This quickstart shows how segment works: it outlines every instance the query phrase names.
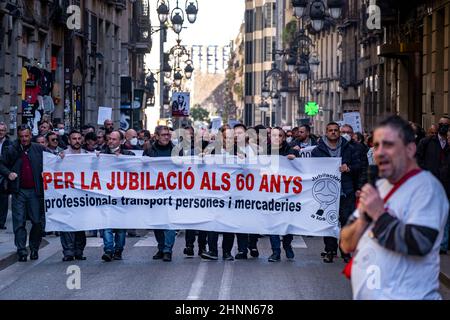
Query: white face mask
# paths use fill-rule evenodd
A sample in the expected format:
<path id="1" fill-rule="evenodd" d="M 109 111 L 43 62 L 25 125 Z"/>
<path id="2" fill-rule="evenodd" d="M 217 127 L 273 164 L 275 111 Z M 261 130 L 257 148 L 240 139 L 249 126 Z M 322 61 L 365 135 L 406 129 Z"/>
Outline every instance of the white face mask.
<path id="1" fill-rule="evenodd" d="M 287 143 L 291 143 L 292 141 L 292 137 L 287 137 L 286 141 Z"/>
<path id="2" fill-rule="evenodd" d="M 351 136 L 350 135 L 346 133 L 347 134 L 343 134 L 342 137 L 348 141 L 352 140 L 351 139 Z"/>
<path id="3" fill-rule="evenodd" d="M 138 139 L 137 138 L 133 138 L 130 140 L 130 144 L 133 146 L 136 146 L 138 143 Z"/>
<path id="4" fill-rule="evenodd" d="M 58 132 L 59 135 L 62 136 L 64 135 L 65 131 L 64 129 L 59 129 Z"/>
<path id="5" fill-rule="evenodd" d="M 138 143 L 140 146 L 144 145 L 145 141 L 145 140 L 140 139 L 139 138 Z"/>
<path id="6" fill-rule="evenodd" d="M 176 145 L 180 142 L 179 141 L 178 139 L 172 139 L 171 142 L 172 140 L 172 144 Z"/>

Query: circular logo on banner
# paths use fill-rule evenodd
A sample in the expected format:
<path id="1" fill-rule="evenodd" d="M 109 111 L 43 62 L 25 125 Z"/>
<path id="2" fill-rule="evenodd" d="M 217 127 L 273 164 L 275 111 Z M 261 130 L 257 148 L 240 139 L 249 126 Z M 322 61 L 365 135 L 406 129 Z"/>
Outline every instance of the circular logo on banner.
<path id="1" fill-rule="evenodd" d="M 319 203 L 320 207 L 316 214 L 323 217 L 324 212 L 329 206 L 337 201 L 339 197 L 339 186 L 337 182 L 329 178 L 323 178 L 316 180 L 313 186 L 312 191 L 313 198 Z"/>
<path id="2" fill-rule="evenodd" d="M 326 221 L 331 225 L 337 225 L 339 216 L 335 210 L 331 210 L 333 211 L 329 211 L 326 216 Z"/>

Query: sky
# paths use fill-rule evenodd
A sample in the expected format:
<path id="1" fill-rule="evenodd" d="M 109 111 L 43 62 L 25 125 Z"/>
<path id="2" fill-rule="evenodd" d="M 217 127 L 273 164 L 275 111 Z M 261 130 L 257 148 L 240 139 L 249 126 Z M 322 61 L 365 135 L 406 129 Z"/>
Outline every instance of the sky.
<path id="1" fill-rule="evenodd" d="M 196 22 L 192 25 L 186 19 L 184 25 L 188 27 L 180 33 L 181 43 L 185 45 L 226 45 L 236 38 L 239 32 L 240 26 L 244 19 L 245 7 L 245 0 L 198 0 L 198 6 L 199 10 Z M 145 58 L 147 68 L 155 72 L 159 69 L 159 32 L 152 35 L 153 45 L 151 53 Z M 159 109 L 158 104 L 153 108 L 148 108 L 146 112 L 149 120 L 147 125 L 150 130 L 153 130 L 159 117 Z M 177 35 L 170 29 L 168 33 L 168 40 L 165 44 L 165 51 L 167 51 L 176 44 L 175 40 Z M 156 11 L 156 0 L 151 0 L 151 17 L 152 25 L 158 26 L 159 22 Z M 186 0 L 179 0 L 179 6 L 184 10 Z M 176 0 L 170 0 L 170 9 L 172 10 L 176 4 Z M 160 101 L 157 95 L 156 102 Z"/>
<path id="2" fill-rule="evenodd" d="M 243 22 L 245 9 L 245 0 L 198 0 L 198 6 L 199 10 L 196 22 L 192 25 L 186 19 L 184 25 L 188 27 L 179 34 L 183 45 L 226 45 L 237 37 L 241 23 Z M 152 69 L 159 69 L 159 33 L 153 34 L 153 48 L 151 53 L 147 59 L 147 62 Z M 156 12 L 156 1 L 152 1 L 151 13 L 152 24 L 156 26 L 159 24 Z M 165 45 L 166 50 L 175 45 L 176 35 L 171 29 L 168 36 L 168 41 Z M 179 0 L 180 7 L 184 10 L 186 0 Z M 170 0 L 171 11 L 176 5 L 176 0 Z"/>

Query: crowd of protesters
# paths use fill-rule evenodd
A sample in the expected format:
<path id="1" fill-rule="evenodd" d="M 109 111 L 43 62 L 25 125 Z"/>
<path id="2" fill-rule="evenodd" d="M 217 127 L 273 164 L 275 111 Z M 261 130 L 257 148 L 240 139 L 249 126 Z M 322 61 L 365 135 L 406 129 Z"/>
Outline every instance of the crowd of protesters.
<path id="1" fill-rule="evenodd" d="M 185 126 L 181 137 L 168 126 L 158 126 L 152 135 L 148 130 L 129 129 L 125 131 L 116 129 L 112 120 L 106 120 L 98 130 L 92 125 L 85 125 L 79 130 L 65 131 L 64 123 L 53 124 L 43 120 L 39 125 L 39 135 L 32 137 L 30 128 L 25 125 L 18 127 L 18 141 L 11 142 L 6 134 L 7 126 L 0 122 L 0 148 L 1 152 L 0 173 L 11 185 L 0 193 L 0 229 L 4 229 L 8 207 L 8 192 L 12 193 L 12 205 L 13 225 L 19 261 L 26 261 L 28 256 L 26 247 L 27 233 L 25 225 L 28 216 L 33 226 L 30 233 L 30 259 L 38 259 L 39 246 L 45 229 L 45 221 L 42 204 L 43 195 L 42 184 L 42 152 L 50 152 L 57 155 L 80 153 L 97 153 L 133 155 L 139 151 L 143 156 L 156 157 L 172 156 L 175 146 L 182 146 L 178 155 L 185 156 L 209 153 L 249 157 L 276 152 L 277 156 L 295 159 L 303 148 L 315 146 L 311 157 L 342 157 L 340 171 L 342 175 L 339 217 L 340 226 L 344 226 L 354 210 L 362 188 L 367 182 L 367 167 L 375 162 L 372 132 L 368 134 L 353 131 L 350 125 L 340 125 L 334 122 L 328 124 L 323 135 L 314 135 L 309 125 L 304 125 L 288 130 L 278 127 L 271 128 L 260 125 L 248 129 L 244 124 L 225 125 L 215 134 L 204 128 L 196 130 L 191 126 Z M 415 134 L 414 139 L 417 146 L 417 160 L 420 167 L 431 172 L 443 185 L 450 198 L 450 151 L 449 118 L 443 117 L 437 124 L 430 127 L 427 133 L 416 124 L 410 123 Z M 63 250 L 63 261 L 82 260 L 86 259 L 83 253 L 86 243 L 86 237 L 100 235 L 104 242 L 103 261 L 121 260 L 126 236 L 137 236 L 136 230 L 107 230 L 100 231 L 64 232 L 59 233 Z M 223 233 L 222 252 L 223 260 L 246 259 L 259 256 L 257 244 L 261 235 Z M 194 244 L 197 236 L 198 254 L 203 259 L 218 260 L 218 233 L 213 231 L 186 230 L 184 255 L 190 257 L 195 255 Z M 171 261 L 176 234 L 176 230 L 155 230 L 155 236 L 158 243 L 158 250 L 152 258 L 156 260 Z M 292 235 L 269 235 L 273 254 L 268 257 L 269 263 L 281 260 L 281 246 L 287 259 L 293 259 Z M 342 250 L 336 238 L 324 237 L 325 249 L 320 255 L 325 263 L 332 263 L 338 256 L 338 247 L 342 259 L 348 263 L 351 255 Z M 446 254 L 449 243 L 449 223 L 447 222 L 440 252 Z M 236 237 L 238 252 L 234 256 L 231 251 Z M 216 146 L 220 140 L 220 149 Z"/>

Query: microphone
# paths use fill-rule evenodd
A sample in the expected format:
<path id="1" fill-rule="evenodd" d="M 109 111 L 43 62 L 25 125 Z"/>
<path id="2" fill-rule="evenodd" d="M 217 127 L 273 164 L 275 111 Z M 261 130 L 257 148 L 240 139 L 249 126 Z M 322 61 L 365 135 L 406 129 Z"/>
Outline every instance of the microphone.
<path id="1" fill-rule="evenodd" d="M 367 180 L 369 184 L 376 188 L 376 180 L 377 182 L 379 172 L 378 171 L 378 166 L 376 165 L 369 165 L 367 172 Z M 364 219 L 368 222 L 371 223 L 373 219 L 365 212 L 363 214 Z"/>
<path id="2" fill-rule="evenodd" d="M 376 165 L 370 165 L 368 168 L 367 174 L 367 178 L 368 182 L 369 183 L 374 187 L 376 188 L 376 180 L 377 182 L 379 172 L 378 171 L 378 166 Z"/>

